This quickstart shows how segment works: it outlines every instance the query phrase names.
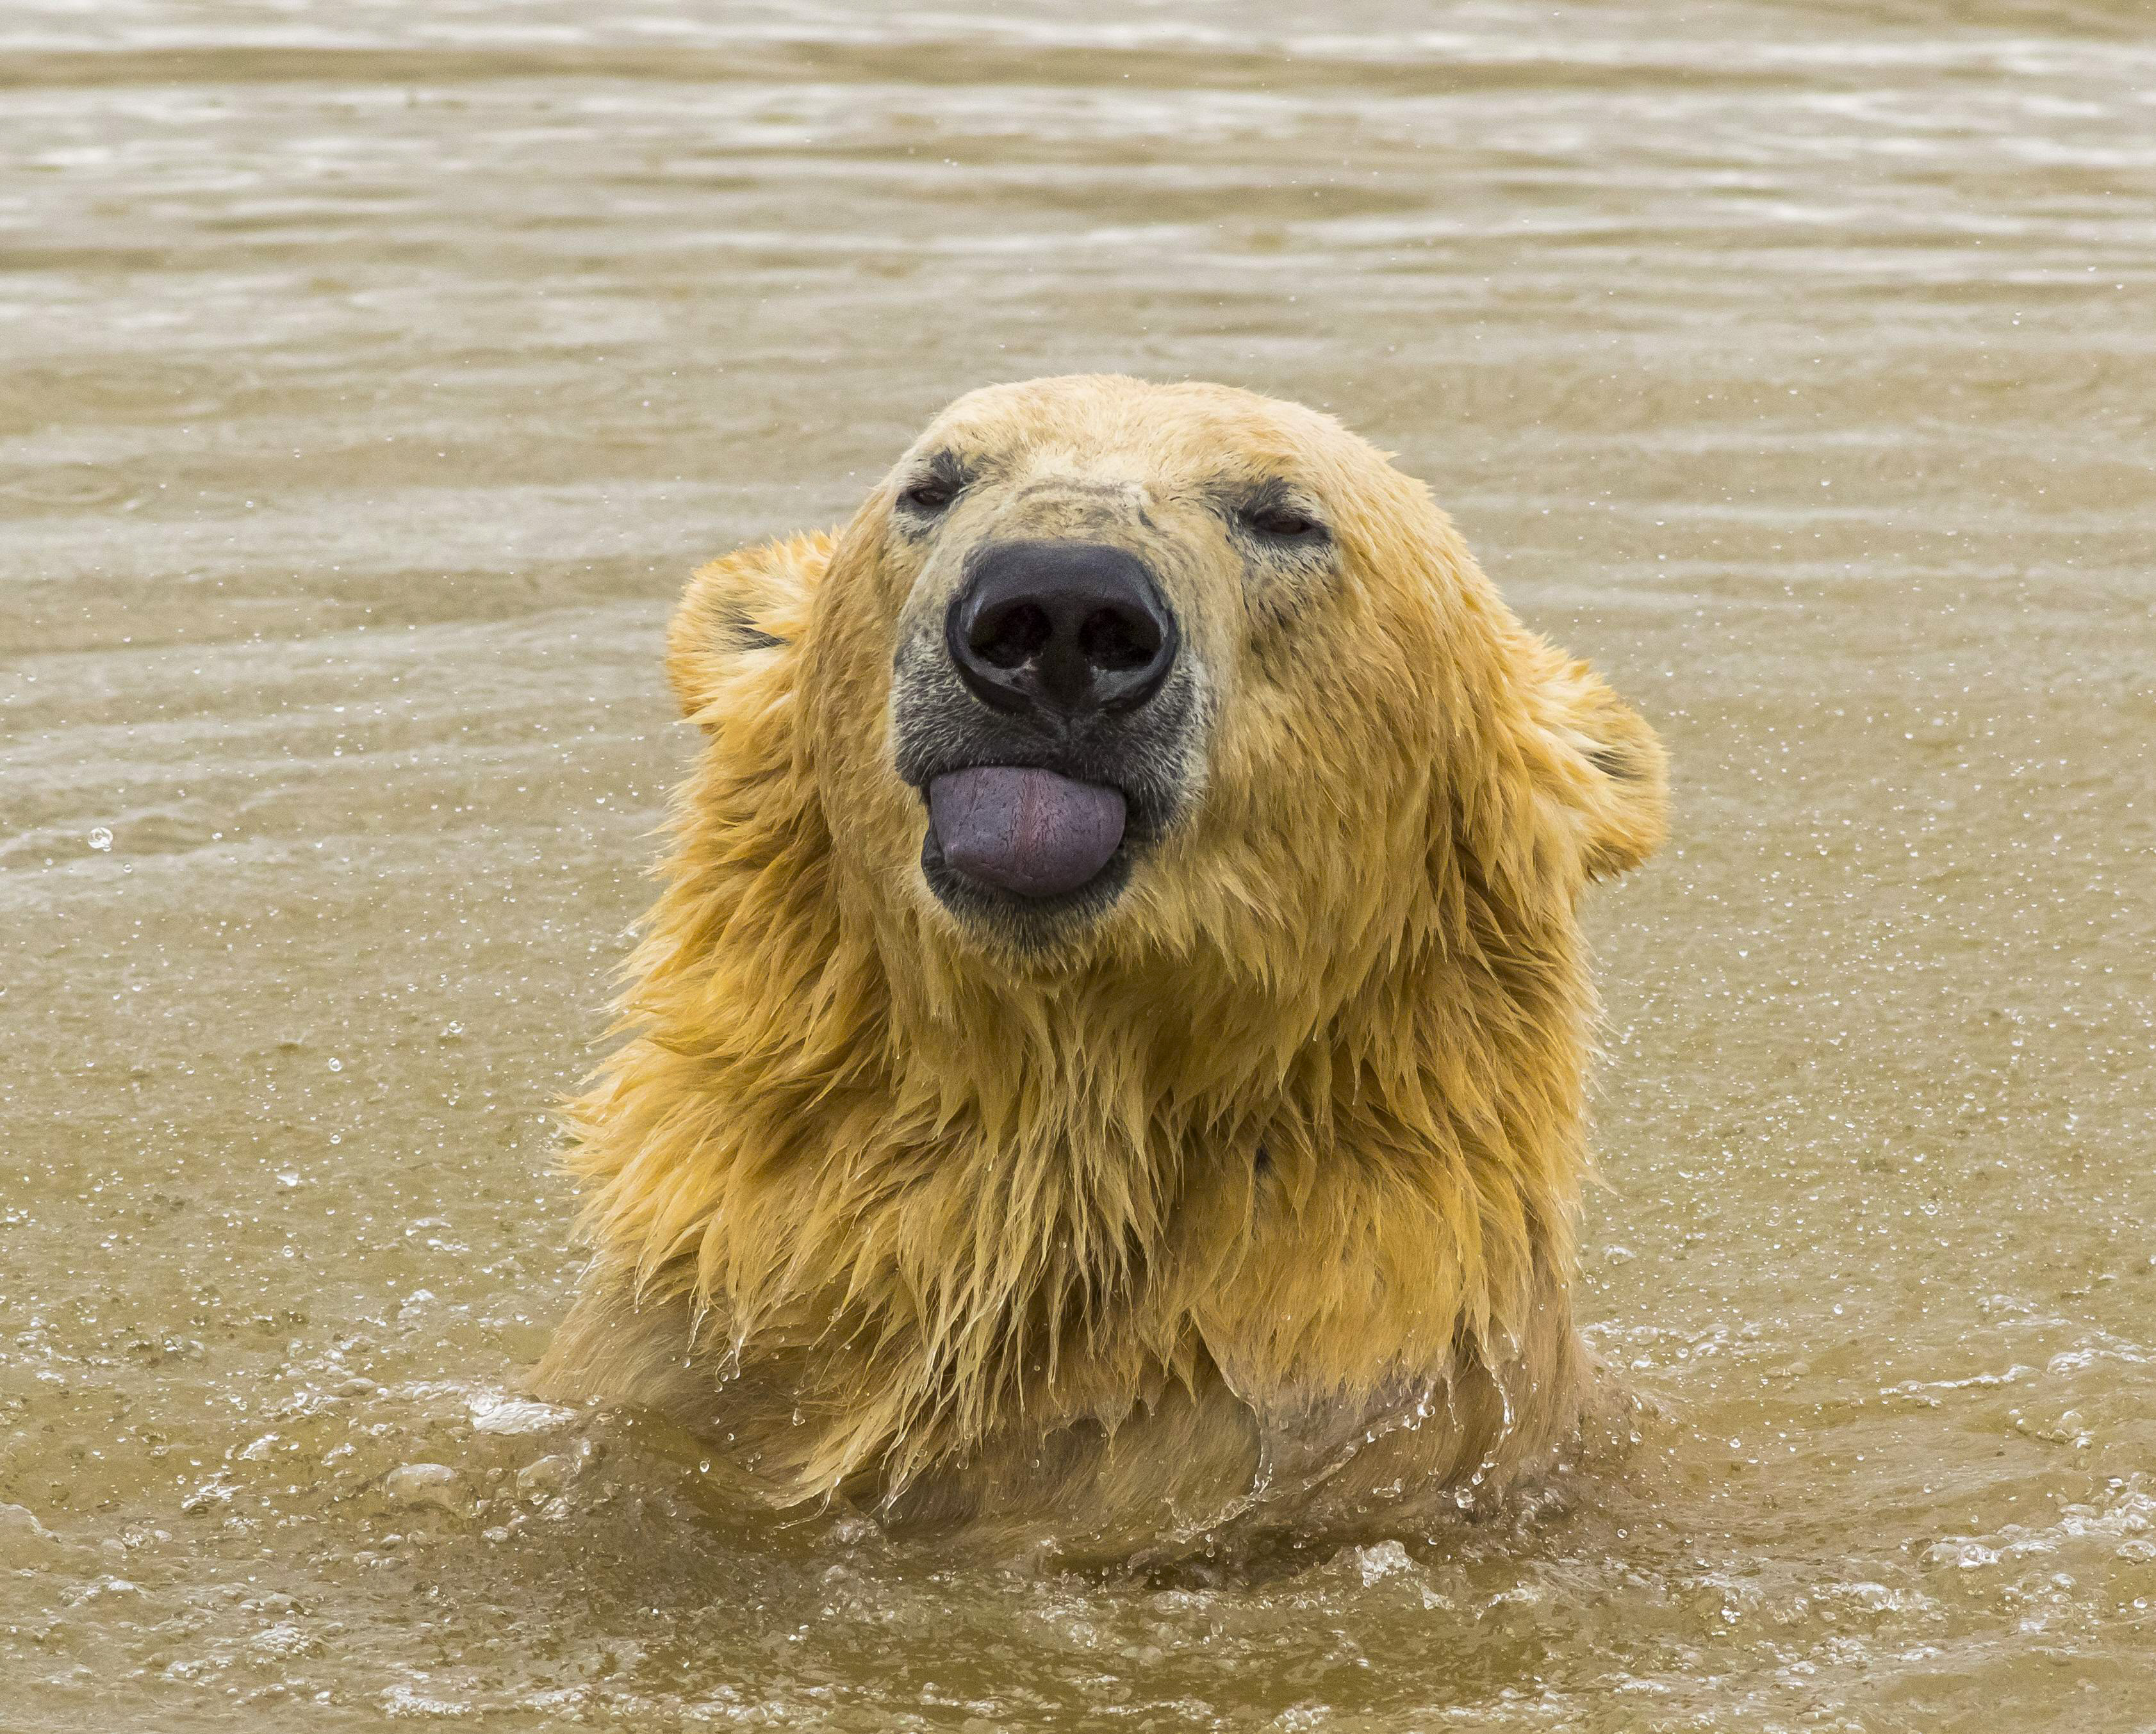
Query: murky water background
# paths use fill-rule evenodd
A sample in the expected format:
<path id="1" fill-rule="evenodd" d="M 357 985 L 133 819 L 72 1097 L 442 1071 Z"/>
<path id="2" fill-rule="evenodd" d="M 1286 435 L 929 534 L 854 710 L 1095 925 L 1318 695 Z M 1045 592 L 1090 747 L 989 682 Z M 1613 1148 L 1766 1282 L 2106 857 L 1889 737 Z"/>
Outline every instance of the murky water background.
<path id="1" fill-rule="evenodd" d="M 2156 1170 L 2151 1051 L 2156 628 L 2156 20 L 2136 3 L 1351 4 L 1302 28 L 1213 3 L 1005 6 L 993 22 L 873 4 L 11 3 L 0 33 L 0 1723 L 11 1729 L 369 1729 L 393 1715 L 467 1726 L 2138 1730 L 2156 1725 Z M 1431 479 L 1524 614 L 1608 669 L 1666 736 L 1680 778 L 1676 844 L 1594 910 L 1611 1011 L 1586 1311 L 1600 1349 L 1667 1407 L 1628 1462 L 1584 1478 L 1563 1510 L 1243 1573 L 1134 1583 L 965 1569 L 823 1524 L 759 1536 L 711 1508 L 690 1443 L 519 1403 L 511 1369 L 536 1354 L 574 1275 L 547 1111 L 588 1061 L 664 790 L 687 761 L 660 685 L 660 622 L 693 559 L 844 513 L 931 410 L 975 382 L 1094 367 L 1221 377 L 1332 407 Z"/>

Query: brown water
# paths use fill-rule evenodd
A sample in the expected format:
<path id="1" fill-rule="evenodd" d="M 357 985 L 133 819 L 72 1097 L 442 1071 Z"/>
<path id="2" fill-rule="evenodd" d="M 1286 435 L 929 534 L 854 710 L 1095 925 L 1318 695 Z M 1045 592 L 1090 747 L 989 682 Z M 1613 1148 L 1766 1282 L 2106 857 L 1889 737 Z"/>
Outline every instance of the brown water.
<path id="1" fill-rule="evenodd" d="M 2156 1090 L 2151 1061 L 2156 628 L 2156 18 L 2133 0 L 1460 6 L 1356 0 L 1300 30 L 1200 2 L 1003 7 L 992 23 L 877 5 L 11 0 L 0 22 L 0 1716 L 8 1730 L 367 1729 L 394 1715 L 480 1728 L 2141 1729 L 2156 1726 Z M 1222 378 L 1332 407 L 1430 478 L 1523 614 L 1609 671 L 1666 735 L 1679 773 L 1676 842 L 1594 911 L 1611 1011 L 1585 1307 L 1599 1347 L 1666 1408 L 1627 1462 L 1578 1478 L 1563 1506 L 1422 1540 L 1160 1583 L 963 1569 L 829 1522 L 759 1536 L 712 1508 L 689 1443 L 516 1402 L 512 1369 L 537 1352 L 576 1271 L 547 1113 L 588 1062 L 663 793 L 690 752 L 661 693 L 660 623 L 694 558 L 842 514 L 936 406 L 979 382 L 1098 367 Z"/>

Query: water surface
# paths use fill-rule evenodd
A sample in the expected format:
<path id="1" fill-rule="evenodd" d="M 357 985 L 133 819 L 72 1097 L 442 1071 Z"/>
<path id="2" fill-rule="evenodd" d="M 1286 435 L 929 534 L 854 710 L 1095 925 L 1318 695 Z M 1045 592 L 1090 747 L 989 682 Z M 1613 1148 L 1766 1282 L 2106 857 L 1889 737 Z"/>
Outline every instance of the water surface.
<path id="1" fill-rule="evenodd" d="M 2156 1723 L 2156 1194 L 2151 1053 L 2156 629 L 2156 33 L 2137 3 L 1337 4 L 1306 28 L 1209 3 L 1001 6 L 993 19 L 871 4 L 14 3 L 0 28 L 0 1721 L 21 1730 L 374 1729 L 392 1716 L 477 1728 L 2145 1729 Z M 536 1353 L 578 1269 L 547 1111 L 589 1063 L 664 794 L 690 752 L 661 690 L 661 622 L 689 564 L 741 541 L 840 517 L 935 408 L 972 384 L 1083 367 L 1223 378 L 1332 408 L 1430 480 L 1523 615 L 1609 672 L 1669 741 L 1678 779 L 1672 848 L 1592 910 L 1609 1001 L 1584 1306 L 1599 1349 L 1662 1406 L 1635 1451 L 1544 1509 L 1432 1537 L 1142 1583 L 963 1568 L 829 1522 L 761 1535 L 728 1519 L 688 1441 L 517 1403 L 512 1370 Z"/>

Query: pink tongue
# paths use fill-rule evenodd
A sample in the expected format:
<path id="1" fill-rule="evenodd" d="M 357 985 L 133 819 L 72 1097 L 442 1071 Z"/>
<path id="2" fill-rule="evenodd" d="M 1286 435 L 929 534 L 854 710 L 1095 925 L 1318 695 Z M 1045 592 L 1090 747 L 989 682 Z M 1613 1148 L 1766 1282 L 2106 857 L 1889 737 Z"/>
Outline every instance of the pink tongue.
<path id="1" fill-rule="evenodd" d="M 1009 767 L 985 767 L 946 774 L 932 781 L 928 792 L 932 823 L 947 863 L 971 877 L 1021 895 L 1044 899 L 1078 889 L 1101 871 L 1122 839 L 1126 817 L 1125 798 L 1114 789 L 1075 781 L 1050 772 Z"/>

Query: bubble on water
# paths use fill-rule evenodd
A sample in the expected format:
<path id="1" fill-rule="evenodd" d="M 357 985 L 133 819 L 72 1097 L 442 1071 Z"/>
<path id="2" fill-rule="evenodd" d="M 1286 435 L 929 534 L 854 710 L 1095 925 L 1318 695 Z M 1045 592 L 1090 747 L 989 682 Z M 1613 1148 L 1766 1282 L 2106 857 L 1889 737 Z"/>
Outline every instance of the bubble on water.
<path id="1" fill-rule="evenodd" d="M 1920 1557 L 1920 1562 L 1926 1567 L 1964 1570 L 1976 1570 L 1998 1563 L 1998 1552 L 1968 1537 L 1948 1537 L 1931 1544 Z"/>
<path id="2" fill-rule="evenodd" d="M 51 1533 L 28 1508 L 17 1504 L 0 1504 L 0 1535 L 33 1540 L 51 1540 Z"/>
<path id="3" fill-rule="evenodd" d="M 327 1062 L 328 1069 L 333 1072 L 341 1072 L 343 1068 L 343 1062 L 338 1058 L 331 1058 Z"/>
<path id="4" fill-rule="evenodd" d="M 1386 1578 L 1412 1571 L 1414 1564 L 1402 1542 L 1396 1539 L 1358 1549 L 1354 1556 L 1363 1583 L 1368 1587 Z"/>
<path id="5" fill-rule="evenodd" d="M 284 1622 L 270 1626 L 255 1635 L 252 1647 L 265 1656 L 280 1657 L 301 1655 L 316 1646 L 315 1643 L 298 1624 Z"/>
<path id="6" fill-rule="evenodd" d="M 66 1601 L 70 1607 L 78 1607 L 111 1597 L 140 1594 L 139 1588 L 133 1582 L 110 1574 L 104 1574 L 67 1595 Z"/>
<path id="7" fill-rule="evenodd" d="M 562 1492 L 589 1467 L 598 1454 L 590 1439 L 578 1439 L 570 1449 L 538 1457 L 519 1469 L 515 1477 L 517 1494 L 526 1498 L 546 1499 Z"/>
<path id="8" fill-rule="evenodd" d="M 393 1502 L 407 1508 L 432 1508 L 455 1515 L 469 1515 L 475 1507 L 475 1499 L 455 1469 L 439 1463 L 418 1462 L 403 1465 L 390 1472 L 382 1483 L 384 1494 Z"/>
<path id="9" fill-rule="evenodd" d="M 473 1424 L 477 1431 L 497 1434 L 534 1434 L 554 1430 L 578 1418 L 576 1410 L 526 1398 L 516 1398 L 498 1393 L 483 1393 L 470 1398 L 469 1406 Z"/>
<path id="10" fill-rule="evenodd" d="M 410 1686 L 401 1685 L 388 1687 L 377 1700 L 384 1714 L 393 1718 L 459 1718 L 469 1714 L 472 1706 L 462 1701 L 434 1697 Z"/>
<path id="11" fill-rule="evenodd" d="M 114 834 L 109 828 L 100 826 L 92 829 L 88 834 L 89 846 L 94 850 L 100 852 L 109 851 L 113 845 Z"/>
<path id="12" fill-rule="evenodd" d="M 519 1494 L 536 1497 L 551 1495 L 566 1485 L 575 1472 L 576 1460 L 567 1454 L 551 1454 L 528 1463 L 517 1471 L 516 1485 Z"/>

